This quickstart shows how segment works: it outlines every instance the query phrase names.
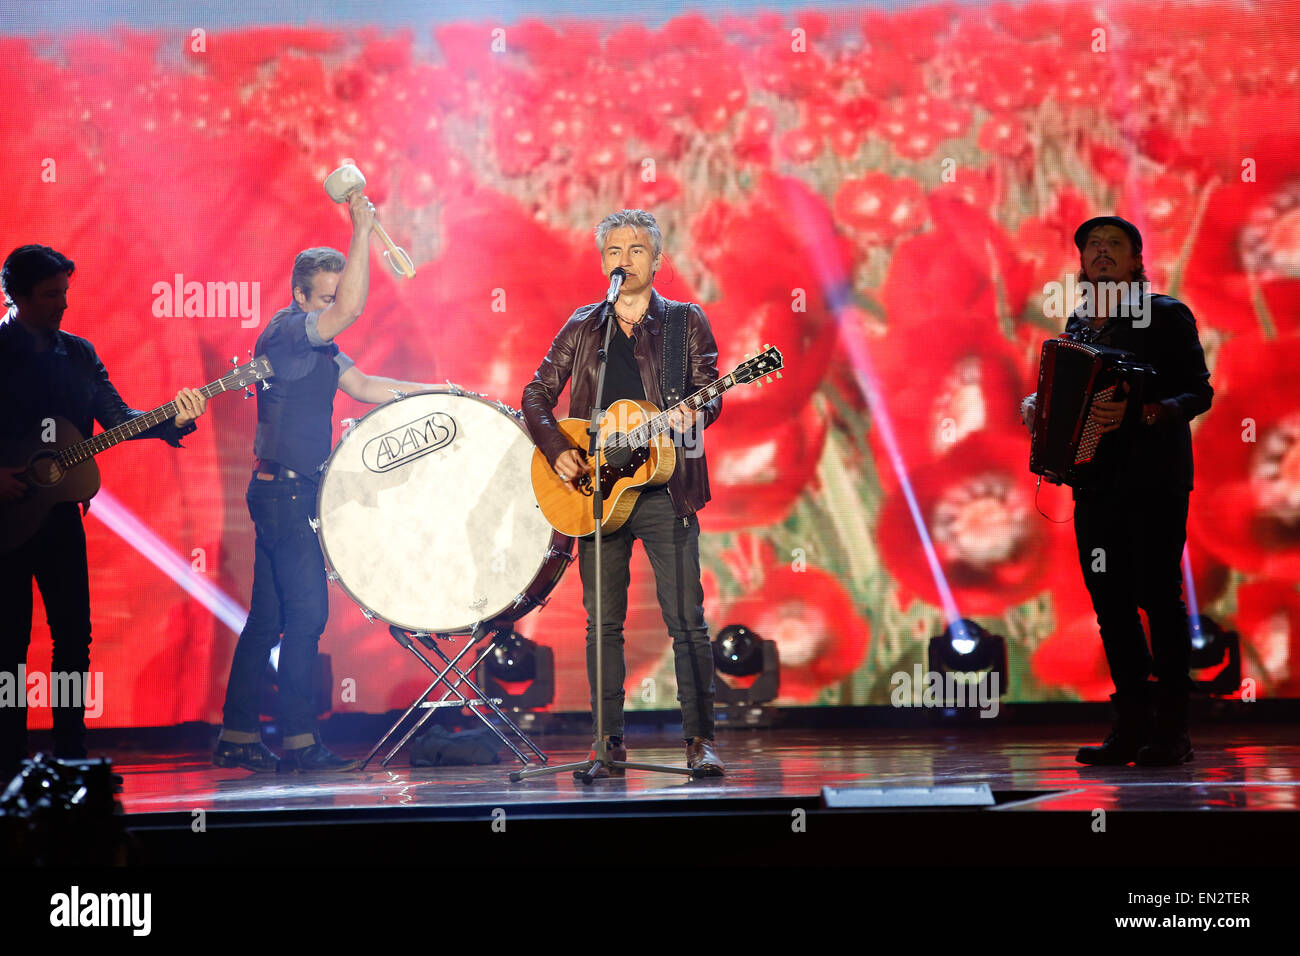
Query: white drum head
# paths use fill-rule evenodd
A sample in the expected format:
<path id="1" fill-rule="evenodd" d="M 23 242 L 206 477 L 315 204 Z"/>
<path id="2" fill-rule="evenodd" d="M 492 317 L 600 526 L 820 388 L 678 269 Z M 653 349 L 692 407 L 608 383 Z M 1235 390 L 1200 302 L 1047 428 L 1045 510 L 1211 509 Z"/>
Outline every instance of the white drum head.
<path id="1" fill-rule="evenodd" d="M 475 396 L 425 391 L 380 406 L 361 419 L 340 442 L 328 460 L 318 495 L 319 537 L 327 561 L 352 599 L 391 625 L 434 633 L 456 633 L 507 612 L 528 588 L 545 560 L 555 534 L 538 507 L 529 479 L 533 446 L 523 426 L 498 406 Z"/>

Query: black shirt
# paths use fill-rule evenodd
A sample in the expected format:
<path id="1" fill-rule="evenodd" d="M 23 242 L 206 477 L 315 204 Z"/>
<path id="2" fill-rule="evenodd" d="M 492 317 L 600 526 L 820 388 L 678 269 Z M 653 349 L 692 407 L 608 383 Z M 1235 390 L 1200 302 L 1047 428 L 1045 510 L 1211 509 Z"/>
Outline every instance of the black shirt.
<path id="1" fill-rule="evenodd" d="M 630 399 L 645 400 L 646 396 L 641 378 L 640 368 L 634 351 L 635 339 L 624 334 L 621 324 L 615 320 L 615 326 L 612 333 L 603 395 L 601 404 L 604 409 L 618 399 Z M 640 334 L 638 327 L 633 334 Z"/>
<path id="2" fill-rule="evenodd" d="M 258 422 L 254 448 L 255 457 L 275 462 L 314 479 L 331 452 L 333 401 L 340 375 L 354 364 L 335 343 L 323 341 L 317 330 L 318 312 L 306 313 L 295 302 L 276 314 L 258 339 L 255 354 L 268 357 L 273 371 L 269 389 L 257 389 Z"/>
<path id="3" fill-rule="evenodd" d="M 44 418 L 63 417 L 76 427 L 84 438 L 91 437 L 95 420 L 106 430 L 126 422 L 145 413 L 127 406 L 109 379 L 106 369 L 89 341 L 61 330 L 54 333 L 52 345 L 45 350 L 37 350 L 35 337 L 10 314 L 0 324 L 0 407 L 5 411 L 0 417 L 0 436 L 12 440 L 35 438 Z M 179 448 L 181 438 L 197 429 L 193 422 L 178 430 L 172 418 L 167 420 L 131 438 L 159 438 Z"/>

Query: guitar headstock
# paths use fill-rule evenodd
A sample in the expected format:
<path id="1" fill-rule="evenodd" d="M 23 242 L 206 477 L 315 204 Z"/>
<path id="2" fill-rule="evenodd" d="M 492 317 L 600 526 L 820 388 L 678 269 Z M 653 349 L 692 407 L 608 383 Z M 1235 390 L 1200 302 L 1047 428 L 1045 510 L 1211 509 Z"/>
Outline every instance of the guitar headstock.
<path id="1" fill-rule="evenodd" d="M 771 377 L 774 373 L 777 378 L 781 378 L 779 370 L 784 366 L 783 358 L 780 352 L 774 347 L 767 345 L 764 351 L 739 364 L 733 374 L 738 385 L 758 381 L 761 387 L 762 381 L 766 376 L 768 383 L 772 381 Z"/>
<path id="2" fill-rule="evenodd" d="M 232 391 L 244 388 L 255 382 L 268 380 L 274 374 L 270 361 L 266 356 L 257 356 L 244 365 L 236 368 L 222 378 L 221 382 L 227 391 Z"/>

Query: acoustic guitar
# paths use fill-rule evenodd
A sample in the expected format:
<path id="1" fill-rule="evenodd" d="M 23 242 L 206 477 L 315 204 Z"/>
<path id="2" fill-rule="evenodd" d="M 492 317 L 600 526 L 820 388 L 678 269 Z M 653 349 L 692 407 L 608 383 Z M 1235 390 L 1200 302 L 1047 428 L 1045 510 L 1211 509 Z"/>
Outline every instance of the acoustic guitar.
<path id="1" fill-rule="evenodd" d="M 780 351 L 768 345 L 762 353 L 741 363 L 732 373 L 701 389 L 664 412 L 645 400 L 619 399 L 607 409 L 598 434 L 603 533 L 613 533 L 625 523 L 643 488 L 665 485 L 675 470 L 678 452 L 671 438 L 669 420 L 674 410 L 698 410 L 730 388 L 741 384 L 771 382 L 773 373 L 779 379 L 783 361 Z M 596 485 L 590 473 L 571 483 L 558 476 L 541 450 L 535 449 L 531 469 L 533 489 L 543 515 L 556 530 L 573 538 L 595 534 L 596 526 L 592 501 Z M 560 432 L 586 457 L 589 420 L 568 418 L 556 422 Z"/>
<path id="2" fill-rule="evenodd" d="M 17 548 L 37 531 L 54 505 L 69 501 L 88 501 L 100 489 L 100 477 L 94 456 L 177 415 L 181 409 L 173 401 L 86 439 L 75 425 L 61 417 L 47 418 L 29 439 L 0 447 L 0 465 L 10 468 L 24 467 L 17 477 L 28 485 L 26 493 L 16 500 L 0 502 L 0 554 Z M 267 357 L 260 356 L 198 390 L 207 398 L 226 392 L 240 390 L 254 382 L 270 378 L 274 372 Z"/>

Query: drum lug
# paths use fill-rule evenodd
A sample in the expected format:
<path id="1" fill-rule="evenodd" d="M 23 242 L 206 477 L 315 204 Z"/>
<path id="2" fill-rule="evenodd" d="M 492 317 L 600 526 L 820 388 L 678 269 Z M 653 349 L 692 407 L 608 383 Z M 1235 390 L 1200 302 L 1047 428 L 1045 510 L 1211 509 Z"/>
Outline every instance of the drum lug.
<path id="1" fill-rule="evenodd" d="M 312 517 L 307 519 L 310 526 L 314 533 L 318 533 L 320 525 L 319 518 L 317 517 Z"/>
<path id="2" fill-rule="evenodd" d="M 397 402 L 407 397 L 409 393 L 403 391 L 396 388 L 390 388 L 389 391 L 393 393 Z"/>
<path id="3" fill-rule="evenodd" d="M 340 437 L 340 441 L 348 437 L 352 428 L 360 421 L 356 418 L 346 418 L 339 421 L 343 430 Z"/>
<path id="4" fill-rule="evenodd" d="M 360 607 L 361 614 L 372 624 L 375 622 L 376 618 L 375 614 L 366 608 L 364 607 Z"/>
<path id="5" fill-rule="evenodd" d="M 337 584 L 339 581 L 339 576 L 332 570 L 327 572 L 327 582 L 333 584 Z"/>
<path id="6" fill-rule="evenodd" d="M 458 386 L 448 380 L 446 382 L 449 394 L 456 396 L 462 396 L 466 393 Z"/>
<path id="7" fill-rule="evenodd" d="M 510 406 L 502 401 L 498 400 L 494 402 L 494 406 L 503 413 L 518 420 L 522 420 L 522 412 Z"/>

